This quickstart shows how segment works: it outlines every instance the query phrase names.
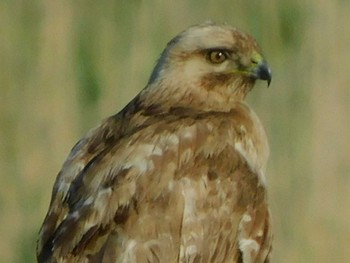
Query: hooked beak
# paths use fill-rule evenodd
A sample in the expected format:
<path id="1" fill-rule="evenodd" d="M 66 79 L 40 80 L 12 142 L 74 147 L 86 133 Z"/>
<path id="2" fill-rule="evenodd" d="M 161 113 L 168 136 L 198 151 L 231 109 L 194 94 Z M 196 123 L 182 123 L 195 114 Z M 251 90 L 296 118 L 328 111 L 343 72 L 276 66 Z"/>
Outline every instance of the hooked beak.
<path id="1" fill-rule="evenodd" d="M 266 61 L 267 60 L 262 59 L 256 63 L 252 68 L 251 72 L 254 78 L 264 80 L 266 80 L 269 87 L 272 77 L 272 73 Z"/>

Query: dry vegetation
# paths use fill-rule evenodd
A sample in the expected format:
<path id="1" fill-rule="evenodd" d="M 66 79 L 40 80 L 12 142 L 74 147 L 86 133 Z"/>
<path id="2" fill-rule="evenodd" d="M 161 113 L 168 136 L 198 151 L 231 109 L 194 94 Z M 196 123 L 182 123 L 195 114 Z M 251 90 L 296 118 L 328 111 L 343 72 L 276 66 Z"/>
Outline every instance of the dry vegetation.
<path id="1" fill-rule="evenodd" d="M 209 19 L 234 25 L 255 35 L 262 46 L 274 72 L 274 79 L 269 90 L 262 83 L 253 91 L 249 100 L 261 117 L 267 128 L 271 143 L 272 153 L 269 168 L 270 199 L 275 229 L 274 262 L 348 262 L 350 255 L 350 85 L 350 1 L 289 0 L 253 1 L 242 0 L 224 1 L 151 1 L 39 1 L 12 0 L 0 2 L 0 158 L 1 176 L 0 205 L 0 262 L 34 262 L 35 239 L 49 203 L 52 184 L 61 164 L 76 140 L 103 118 L 116 112 L 143 87 L 160 52 L 170 38 L 189 25 Z"/>

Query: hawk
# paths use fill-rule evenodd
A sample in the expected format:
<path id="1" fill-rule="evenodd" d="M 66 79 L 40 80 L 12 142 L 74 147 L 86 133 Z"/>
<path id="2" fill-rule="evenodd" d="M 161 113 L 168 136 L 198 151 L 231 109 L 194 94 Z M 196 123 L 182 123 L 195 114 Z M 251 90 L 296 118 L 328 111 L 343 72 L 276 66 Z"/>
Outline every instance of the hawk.
<path id="1" fill-rule="evenodd" d="M 39 262 L 117 262 L 121 263 L 146 262 L 268 262 L 271 249 L 272 235 L 267 197 L 265 170 L 269 152 L 267 138 L 263 127 L 254 111 L 243 101 L 258 79 L 265 80 L 270 84 L 271 72 L 254 38 L 228 25 L 205 23 L 190 27 L 171 40 L 162 53 L 145 88 L 118 113 L 106 119 L 97 127 L 89 131 L 72 149 L 56 179 L 48 212 L 41 228 L 37 246 L 37 257 Z"/>

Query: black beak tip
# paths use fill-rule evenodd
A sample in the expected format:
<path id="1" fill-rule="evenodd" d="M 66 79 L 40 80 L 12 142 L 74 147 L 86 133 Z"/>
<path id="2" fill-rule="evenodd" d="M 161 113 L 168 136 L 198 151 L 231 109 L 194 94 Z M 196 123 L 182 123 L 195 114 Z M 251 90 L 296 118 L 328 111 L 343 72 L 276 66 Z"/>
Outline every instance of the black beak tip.
<path id="1" fill-rule="evenodd" d="M 258 66 L 256 74 L 258 79 L 264 80 L 268 81 L 267 82 L 269 88 L 271 81 L 272 77 L 272 73 L 271 70 L 265 60 L 262 64 Z"/>

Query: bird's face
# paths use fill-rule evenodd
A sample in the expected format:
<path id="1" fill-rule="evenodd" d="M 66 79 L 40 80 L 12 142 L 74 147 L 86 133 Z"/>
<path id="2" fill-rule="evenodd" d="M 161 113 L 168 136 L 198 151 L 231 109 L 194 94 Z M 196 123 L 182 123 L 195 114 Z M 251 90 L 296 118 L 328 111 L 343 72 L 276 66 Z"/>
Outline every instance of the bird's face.
<path id="1" fill-rule="evenodd" d="M 260 48 L 253 37 L 239 31 L 233 27 L 211 24 L 204 24 L 191 27 L 177 36 L 169 42 L 151 76 L 150 83 L 158 81 L 163 84 L 165 80 L 170 82 L 168 86 L 176 87 L 178 93 L 184 92 L 194 94 L 205 94 L 206 91 L 209 100 L 224 101 L 228 96 L 230 101 L 237 99 L 243 99 L 247 93 L 253 86 L 257 79 L 266 80 L 270 85 L 271 77 L 271 71 L 261 53 Z M 181 91 L 179 87 L 183 87 Z"/>
<path id="2" fill-rule="evenodd" d="M 259 53 L 253 50 L 249 55 L 240 54 L 238 50 L 218 46 L 213 48 L 203 50 L 201 55 L 206 61 L 201 62 L 203 65 L 201 71 L 208 76 L 227 76 L 227 80 L 228 79 L 236 77 L 237 78 L 241 77 L 251 79 L 253 80 L 258 79 L 266 80 L 269 86 L 271 79 L 271 71 L 268 66 L 267 63 Z"/>
<path id="3" fill-rule="evenodd" d="M 176 63 L 183 68 L 182 72 L 191 77 L 202 77 L 209 78 L 210 76 L 223 78 L 228 80 L 237 78 L 241 78 L 253 80 L 259 79 L 266 80 L 269 84 L 271 80 L 271 71 L 267 63 L 261 54 L 260 48 L 254 38 L 235 29 L 229 26 L 205 25 L 201 25 L 190 28 L 184 32 L 174 40 L 174 44 L 170 44 L 169 56 Z"/>

